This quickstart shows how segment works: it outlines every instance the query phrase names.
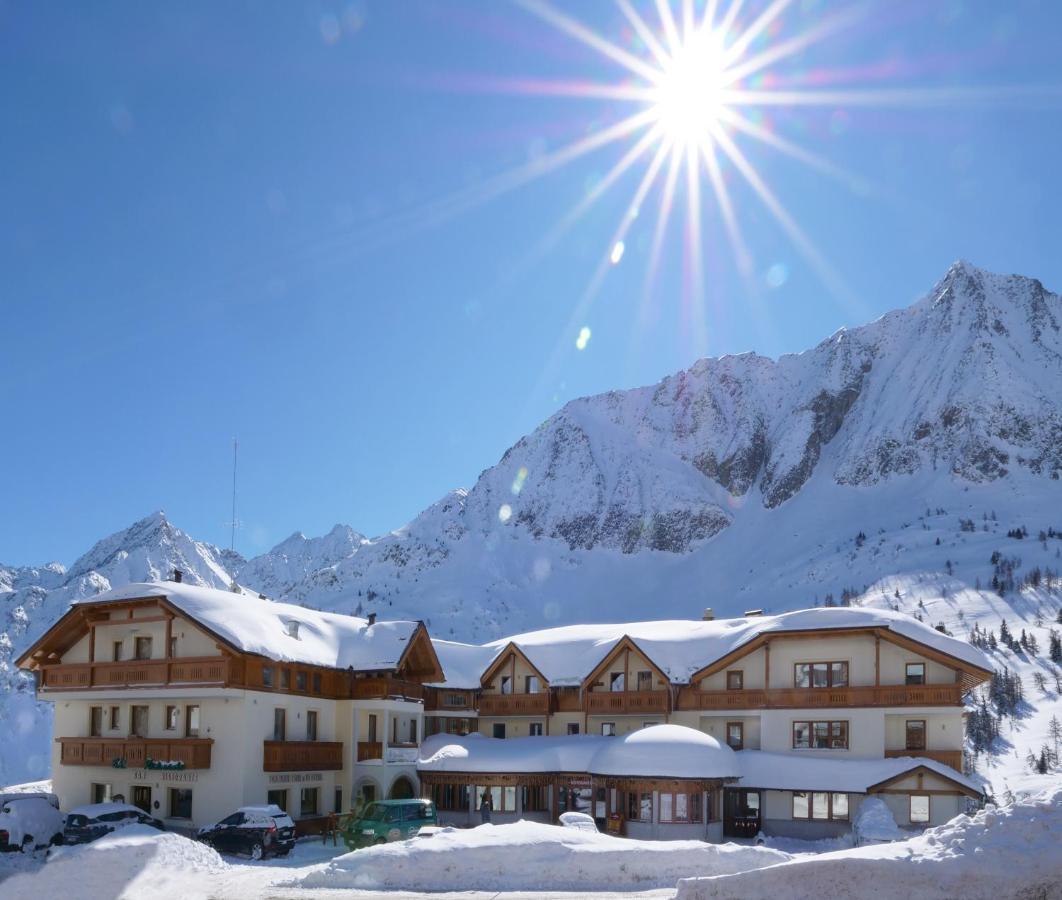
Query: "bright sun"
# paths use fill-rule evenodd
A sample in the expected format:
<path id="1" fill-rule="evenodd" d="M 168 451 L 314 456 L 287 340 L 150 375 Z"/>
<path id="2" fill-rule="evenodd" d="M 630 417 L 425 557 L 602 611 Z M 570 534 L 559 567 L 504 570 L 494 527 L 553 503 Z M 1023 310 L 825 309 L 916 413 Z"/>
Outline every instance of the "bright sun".
<path id="1" fill-rule="evenodd" d="M 703 29 L 688 36 L 674 54 L 661 65 L 660 78 L 653 90 L 652 106 L 659 124 L 666 138 L 681 146 L 700 143 L 708 138 L 711 131 L 718 123 L 723 104 L 725 77 L 724 55 L 721 38 L 714 32 Z"/>

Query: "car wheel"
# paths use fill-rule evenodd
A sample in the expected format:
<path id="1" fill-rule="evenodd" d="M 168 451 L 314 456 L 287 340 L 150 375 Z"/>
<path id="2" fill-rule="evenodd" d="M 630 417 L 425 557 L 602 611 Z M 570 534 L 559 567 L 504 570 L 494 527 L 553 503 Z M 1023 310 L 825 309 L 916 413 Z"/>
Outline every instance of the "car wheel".
<path id="1" fill-rule="evenodd" d="M 263 855 L 263 846 L 261 842 L 256 840 L 253 843 L 250 848 L 250 856 L 252 860 L 261 860 Z"/>
<path id="2" fill-rule="evenodd" d="M 23 853 L 33 852 L 35 848 L 35 843 L 32 835 L 24 835 L 20 848 Z"/>
<path id="3" fill-rule="evenodd" d="M 382 837 L 378 837 L 374 842 L 375 845 L 379 845 L 386 844 L 387 842 L 386 838 Z"/>
<path id="4" fill-rule="evenodd" d="M 50 846 L 61 846 L 64 842 L 64 837 L 62 833 L 58 833 L 52 836 L 50 843 Z"/>

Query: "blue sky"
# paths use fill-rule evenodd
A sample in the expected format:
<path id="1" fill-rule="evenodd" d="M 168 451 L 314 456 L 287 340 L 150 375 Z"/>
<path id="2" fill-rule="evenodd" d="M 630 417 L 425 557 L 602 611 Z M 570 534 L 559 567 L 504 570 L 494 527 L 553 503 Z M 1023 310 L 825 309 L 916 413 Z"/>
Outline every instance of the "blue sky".
<path id="1" fill-rule="evenodd" d="M 737 140 L 748 159 L 836 271 L 840 285 L 827 286 L 733 167 L 721 164 L 753 262 L 751 280 L 740 275 L 714 200 L 703 202 L 704 292 L 690 296 L 680 216 L 665 230 L 658 271 L 647 278 L 659 184 L 651 191 L 626 237 L 626 251 L 588 303 L 579 304 L 645 169 L 636 164 L 548 251 L 535 254 L 543 238 L 604 177 L 633 141 L 614 143 L 525 185 L 455 212 L 446 203 L 631 113 L 622 101 L 531 95 L 509 89 L 516 79 L 620 81 L 626 71 L 518 6 L 497 2 L 411 0 L 401 3 L 8 4 L 0 8 L 0 94 L 5 122 L 0 148 L 1 347 L 0 562 L 71 561 L 96 539 L 158 508 L 197 537 L 227 545 L 232 437 L 241 440 L 239 551 L 259 553 L 298 529 L 315 535 L 342 521 L 372 535 L 400 526 L 452 487 L 468 486 L 514 442 L 574 396 L 655 382 L 705 354 L 793 352 L 917 298 L 960 256 L 990 269 L 1034 275 L 1062 289 L 1058 225 L 1062 124 L 1057 53 L 1062 7 L 1053 2 L 860 2 L 860 21 L 771 69 L 799 84 L 814 76 L 857 89 L 958 88 L 952 99 L 934 104 L 773 108 L 758 122 L 861 178 L 865 188 L 826 176 L 750 138 Z M 812 27 L 842 5 L 796 1 L 753 46 L 754 52 Z M 564 7 L 610 40 L 638 52 L 626 22 L 612 3 L 586 2 Z M 737 24 L 752 21 L 766 3 L 748 0 Z"/>

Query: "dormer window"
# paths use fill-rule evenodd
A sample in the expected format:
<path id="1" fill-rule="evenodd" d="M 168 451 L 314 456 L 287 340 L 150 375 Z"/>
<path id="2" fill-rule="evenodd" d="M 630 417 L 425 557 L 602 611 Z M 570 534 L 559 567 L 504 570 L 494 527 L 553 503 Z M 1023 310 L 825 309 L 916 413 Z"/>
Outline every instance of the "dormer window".
<path id="1" fill-rule="evenodd" d="M 286 629 L 288 636 L 298 640 L 299 638 L 299 622 L 295 620 L 289 620 L 286 624 Z"/>

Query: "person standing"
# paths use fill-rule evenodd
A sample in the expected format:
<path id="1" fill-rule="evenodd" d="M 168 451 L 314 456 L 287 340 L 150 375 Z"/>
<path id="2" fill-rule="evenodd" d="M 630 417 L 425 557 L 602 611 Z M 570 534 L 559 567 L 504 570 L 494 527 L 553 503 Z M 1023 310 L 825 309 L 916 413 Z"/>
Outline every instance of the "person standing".
<path id="1" fill-rule="evenodd" d="M 487 824 L 491 823 L 492 800 L 489 789 L 482 792 L 480 810 L 482 824 Z"/>

